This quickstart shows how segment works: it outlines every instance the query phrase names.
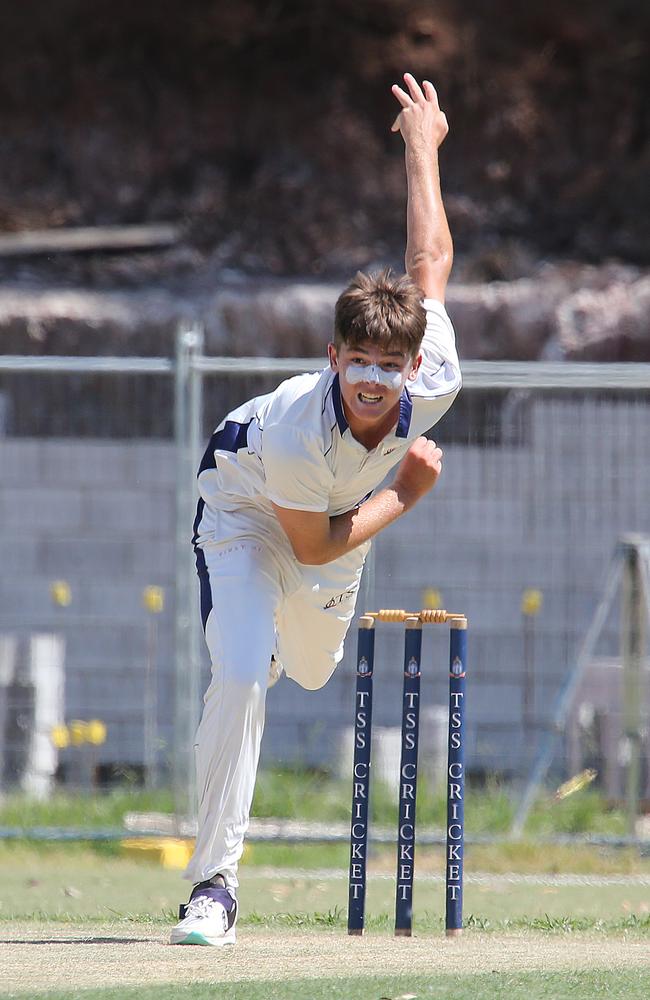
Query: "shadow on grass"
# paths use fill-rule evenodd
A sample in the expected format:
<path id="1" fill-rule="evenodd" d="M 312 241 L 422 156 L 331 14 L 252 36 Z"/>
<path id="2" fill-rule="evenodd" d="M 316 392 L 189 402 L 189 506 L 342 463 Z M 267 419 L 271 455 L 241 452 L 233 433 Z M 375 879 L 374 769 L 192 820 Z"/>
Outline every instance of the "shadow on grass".
<path id="1" fill-rule="evenodd" d="M 72 944 L 76 945 L 85 944 L 129 944 L 150 943 L 155 944 L 160 943 L 149 938 L 96 937 L 82 937 L 78 938 L 11 939 L 0 939 L 0 945 L 18 945 L 16 944 L 33 945 Z"/>

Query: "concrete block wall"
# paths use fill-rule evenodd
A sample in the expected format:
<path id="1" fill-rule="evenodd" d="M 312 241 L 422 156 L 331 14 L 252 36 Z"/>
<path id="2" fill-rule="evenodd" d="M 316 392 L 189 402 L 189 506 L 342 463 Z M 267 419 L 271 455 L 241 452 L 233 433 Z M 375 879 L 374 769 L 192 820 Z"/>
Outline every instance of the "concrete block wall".
<path id="1" fill-rule="evenodd" d="M 147 653 L 148 615 L 142 604 L 143 589 L 152 583 L 165 589 L 165 612 L 156 617 L 160 736 L 170 744 L 172 713 L 175 504 L 174 499 L 174 448 L 169 442 L 110 442 L 66 439 L 41 441 L 10 439 L 0 441 L 0 633 L 24 635 L 44 630 L 62 633 L 66 644 L 66 718 L 100 718 L 108 724 L 108 740 L 99 753 L 99 760 L 136 764 L 143 760 L 143 684 Z M 56 607 L 49 589 L 54 580 L 65 580 L 72 590 L 69 607 Z M 72 751 L 63 751 L 63 762 Z"/>
<path id="2" fill-rule="evenodd" d="M 528 439 L 517 447 L 474 448 L 451 445 L 445 449 L 444 473 L 435 491 L 420 504 L 416 514 L 397 523 L 375 542 L 377 606 L 420 606 L 425 586 L 441 591 L 444 607 L 467 612 L 470 622 L 468 719 L 474 766 L 511 773 L 525 771 L 549 719 L 567 671 L 572 665 L 603 591 L 607 569 L 618 537 L 627 532 L 650 533 L 650 466 L 650 423 L 647 406 L 633 403 L 532 397 L 527 404 Z M 532 659 L 534 667 L 534 722 L 526 733 L 521 724 L 524 654 L 521 596 L 527 586 L 543 590 L 544 604 L 535 624 Z M 618 606 L 612 607 L 597 649 L 601 656 L 616 653 L 619 643 Z M 390 638 L 388 660 L 399 663 L 399 641 Z M 444 685 L 438 681 L 435 695 L 444 698 Z"/>

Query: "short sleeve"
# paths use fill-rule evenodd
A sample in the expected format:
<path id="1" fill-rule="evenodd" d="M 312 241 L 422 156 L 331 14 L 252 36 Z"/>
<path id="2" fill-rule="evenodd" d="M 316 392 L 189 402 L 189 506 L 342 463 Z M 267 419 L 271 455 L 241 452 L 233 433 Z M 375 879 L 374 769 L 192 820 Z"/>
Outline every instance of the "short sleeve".
<path id="1" fill-rule="evenodd" d="M 443 304 L 436 300 L 426 298 L 423 303 L 426 311 L 426 326 L 421 348 L 423 360 L 414 383 L 408 385 L 410 394 L 421 398 L 436 399 L 440 397 L 454 395 L 459 391 L 461 384 L 460 365 L 456 349 L 454 329 Z"/>
<path id="2" fill-rule="evenodd" d="M 434 371 L 439 368 L 442 363 L 448 362 L 459 370 L 459 361 L 456 348 L 454 328 L 443 304 L 436 300 L 426 298 L 423 303 L 426 313 L 426 327 L 422 344 L 423 364 L 428 371 Z"/>
<path id="3" fill-rule="evenodd" d="M 267 498 L 279 506 L 291 509 L 318 512 L 328 511 L 333 480 L 333 474 L 327 463 L 319 439 L 314 435 L 308 435 L 295 426 L 279 423 L 265 427 L 262 438 L 262 460 L 265 473 Z"/>

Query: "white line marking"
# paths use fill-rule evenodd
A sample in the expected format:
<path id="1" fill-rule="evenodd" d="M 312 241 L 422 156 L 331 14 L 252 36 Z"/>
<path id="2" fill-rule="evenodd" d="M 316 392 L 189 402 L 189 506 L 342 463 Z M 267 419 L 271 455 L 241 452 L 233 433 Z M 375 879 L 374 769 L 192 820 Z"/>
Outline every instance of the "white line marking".
<path id="1" fill-rule="evenodd" d="M 507 883 L 515 885 L 567 886 L 603 887 L 612 886 L 629 886 L 650 887 L 650 875 L 634 875 L 630 874 L 610 875 L 591 875 L 569 874 L 548 875 L 544 874 L 521 874 L 511 873 L 469 873 L 464 876 L 465 884 L 489 885 Z M 258 867 L 251 865 L 243 865 L 247 873 L 265 878 L 281 880 L 302 880 L 327 881 L 348 880 L 348 871 L 341 869 L 305 869 Z M 416 874 L 416 881 L 442 884 L 445 880 L 445 875 L 429 873 Z M 394 873 L 368 871 L 368 880 L 394 881 Z"/>

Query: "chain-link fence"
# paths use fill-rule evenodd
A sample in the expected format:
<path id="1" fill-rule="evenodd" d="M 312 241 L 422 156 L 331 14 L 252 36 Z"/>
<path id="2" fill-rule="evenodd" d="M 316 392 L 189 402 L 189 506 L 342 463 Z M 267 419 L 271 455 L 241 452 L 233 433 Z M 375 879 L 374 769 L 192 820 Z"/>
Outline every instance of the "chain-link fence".
<path id="1" fill-rule="evenodd" d="M 319 360 L 211 359 L 202 355 L 200 331 L 180 331 L 177 359 L 0 359 L 0 454 L 2 517 L 0 532 L 0 682 L 3 688 L 0 746 L 3 781 L 35 785 L 37 769 L 70 782 L 108 781 L 126 770 L 156 783 L 175 781 L 179 811 L 191 808 L 191 747 L 208 670 L 196 607 L 196 589 L 189 543 L 195 502 L 195 471 L 206 440 L 228 409 L 298 371 L 318 369 Z M 608 571 L 620 535 L 650 533 L 650 366 L 466 362 L 464 391 L 433 433 L 445 450 L 443 477 L 430 497 L 375 540 L 359 608 L 441 606 L 466 613 L 470 622 L 467 771 L 476 783 L 496 774 L 513 788 L 524 786 L 557 721 L 557 702 L 573 670 L 604 592 Z M 554 745 L 550 768 L 555 779 L 592 766 L 607 796 L 623 796 L 631 743 L 621 671 L 620 588 L 615 587 Z M 269 693 L 262 761 L 338 771 L 344 767 L 353 712 L 353 634 L 344 661 L 322 692 L 305 692 L 285 678 Z M 387 749 L 399 723 L 402 631 L 387 625 L 378 638 L 375 722 Z M 432 632 L 426 640 L 430 665 L 423 678 L 424 704 L 430 706 L 422 742 L 436 761 L 446 680 L 444 638 Z M 648 664 L 643 657 L 637 722 L 640 792 L 648 796 Z M 37 763 L 31 734 L 40 726 L 48 734 Z M 100 728 L 71 727 L 73 720 L 105 724 L 105 741 Z"/>
<path id="2" fill-rule="evenodd" d="M 7 357 L 0 360 L 1 433 L 0 438 L 0 485 L 2 512 L 0 535 L 0 757 L 3 788 L 19 785 L 44 795 L 55 780 L 87 788 L 107 785 L 128 775 L 134 780 L 167 781 L 173 741 L 173 705 L 176 489 L 173 364 L 168 359 L 38 358 Z"/>
<path id="3" fill-rule="evenodd" d="M 525 785 L 555 723 L 567 678 L 580 677 L 571 706 L 562 704 L 566 717 L 549 766 L 554 780 L 596 764 L 596 782 L 611 799 L 624 795 L 628 735 L 621 678 L 620 595 L 614 588 L 587 663 L 577 665 L 577 658 L 603 595 L 619 537 L 633 532 L 650 533 L 650 473 L 645 458 L 650 452 L 650 366 L 477 362 L 464 364 L 464 391 L 432 433 L 445 450 L 444 472 L 435 490 L 413 511 L 375 539 L 361 608 L 439 606 L 468 614 L 470 625 L 469 743 L 468 772 L 476 783 L 496 775 L 515 790 Z M 355 639 L 351 637 L 343 664 L 322 692 L 305 692 L 289 681 L 269 694 L 263 759 L 346 771 L 349 741 Z M 389 625 L 378 636 L 375 717 L 396 777 L 403 629 Z M 434 630 L 428 636 L 430 667 L 423 679 L 424 703 L 430 706 L 424 740 L 439 758 L 444 720 L 446 638 Z M 225 412 L 219 402 L 244 398 L 233 387 L 233 359 L 201 359 L 196 365 L 205 373 L 202 436 L 206 440 Z M 644 659 L 640 706 L 640 782 L 644 794 L 649 794 L 648 665 Z M 250 395 L 270 388 L 266 374 L 246 387 Z"/>

